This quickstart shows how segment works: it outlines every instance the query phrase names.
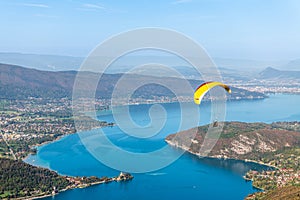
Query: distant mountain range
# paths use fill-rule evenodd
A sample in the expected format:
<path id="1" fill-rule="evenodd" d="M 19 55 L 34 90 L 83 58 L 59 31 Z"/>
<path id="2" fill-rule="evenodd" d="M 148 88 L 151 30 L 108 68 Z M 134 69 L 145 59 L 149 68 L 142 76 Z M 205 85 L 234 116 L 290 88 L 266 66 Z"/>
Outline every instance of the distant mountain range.
<path id="1" fill-rule="evenodd" d="M 261 79 L 265 80 L 274 79 L 279 79 L 283 80 L 288 79 L 296 79 L 300 80 L 300 71 L 288 71 L 278 70 L 271 67 L 269 67 L 267 68 L 261 72 L 259 74 L 258 78 Z"/>
<path id="2" fill-rule="evenodd" d="M 16 66 L 17 65 L 0 64 L 0 94 L 2 99 L 21 99 L 30 97 L 59 98 L 66 97 L 71 98 L 73 89 L 74 81 L 78 72 L 74 71 L 61 71 L 57 72 L 49 71 L 44 71 Z M 194 96 L 181 84 L 183 79 L 172 77 L 163 77 L 165 78 L 132 74 L 131 74 L 128 75 L 129 83 L 135 85 L 146 80 L 151 81 L 154 83 L 164 83 L 168 85 L 172 85 L 177 91 L 180 91 L 180 96 Z M 134 98 L 139 97 L 150 99 L 162 96 L 175 97 L 174 93 L 162 85 L 156 84 L 147 84 L 137 89 L 133 95 Z M 116 84 L 123 74 L 103 74 L 96 90 L 96 97 L 99 98 L 110 99 Z M 232 88 L 232 93 L 229 97 L 229 99 L 245 99 L 266 98 L 264 94 L 257 92 L 250 92 L 246 90 L 236 88 Z M 84 72 L 83 74 L 86 78 L 87 81 L 96 81 L 100 74 L 89 72 Z M 189 82 L 194 89 L 204 81 L 190 79 Z M 85 88 L 88 90 L 88 86 Z"/>
<path id="3" fill-rule="evenodd" d="M 297 59 L 293 60 L 288 62 L 288 63 L 281 66 L 280 69 L 289 70 L 298 70 L 299 72 L 300 68 L 300 59 Z"/>
<path id="4" fill-rule="evenodd" d="M 85 57 L 66 56 L 52 55 L 27 54 L 25 53 L 10 53 L 0 52 L 0 63 L 4 63 L 29 67 L 41 70 L 53 71 L 57 71 L 78 70 L 85 58 Z M 212 58 L 213 60 L 220 69 L 228 69 L 243 72 L 248 71 L 246 72 L 254 71 L 258 72 L 262 70 L 268 66 L 274 66 L 280 69 L 300 69 L 300 59 L 288 62 L 284 61 L 266 61 L 243 59 L 217 58 Z M 171 56 L 157 56 L 152 55 L 148 56 L 127 56 L 123 58 L 121 63 L 117 63 L 118 67 L 116 69 L 112 69 L 109 73 L 125 73 L 121 70 L 126 70 L 127 66 L 134 66 L 138 64 L 145 63 L 166 63 L 171 66 L 186 66 L 187 64 L 181 59 L 175 59 Z"/>
<path id="5" fill-rule="evenodd" d="M 80 66 L 84 59 L 83 57 L 64 56 L 54 55 L 43 55 L 33 54 L 13 53 L 0 53 L 0 63 L 10 64 L 14 65 L 18 65 L 32 68 L 41 70 L 54 71 L 78 70 Z"/>
<path id="6" fill-rule="evenodd" d="M 212 58 L 216 64 L 223 78 L 226 82 L 243 81 L 248 81 L 256 78 L 260 79 L 289 78 L 299 78 L 299 73 L 291 74 L 295 72 L 289 72 L 287 70 L 300 71 L 300 59 L 296 59 L 291 61 L 262 61 L 242 59 L 216 58 Z M 32 68 L 45 71 L 78 71 L 85 58 L 85 57 L 50 55 L 29 54 L 19 53 L 0 53 L 0 63 L 16 65 Z M 138 66 L 147 63 L 159 63 L 173 68 L 186 78 L 191 79 L 200 80 L 201 76 L 193 67 L 178 57 L 166 56 L 159 56 L 151 55 L 147 56 L 143 55 L 136 55 L 134 56 L 126 56 L 115 61 L 109 69 L 104 73 L 115 74 L 126 73 L 134 66 Z M 170 76 L 169 71 L 160 70 L 160 73 L 149 74 L 149 70 L 143 72 L 143 68 L 138 73 L 153 76 L 166 77 Z M 92 63 L 98 63 L 99 59 L 97 58 L 92 59 Z M 268 66 L 273 66 L 270 68 L 265 69 Z"/>

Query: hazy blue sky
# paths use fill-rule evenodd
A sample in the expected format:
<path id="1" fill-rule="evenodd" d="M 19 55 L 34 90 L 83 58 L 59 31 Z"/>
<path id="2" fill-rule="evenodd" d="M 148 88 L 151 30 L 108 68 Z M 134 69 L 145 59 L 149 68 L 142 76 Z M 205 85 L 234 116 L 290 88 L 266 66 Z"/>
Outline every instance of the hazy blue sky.
<path id="1" fill-rule="evenodd" d="M 16 52 L 86 56 L 95 46 L 106 38 L 117 33 L 139 27 L 159 27 L 173 29 L 188 35 L 205 47 L 209 54 L 216 57 L 262 59 L 263 60 L 276 60 L 300 58 L 300 1 L 296 0 L 150 0 L 123 1 L 107 0 L 98 1 L 94 0 L 83 1 L 75 0 L 0 0 L 0 29 L 1 33 L 0 42 L 0 52 Z"/>

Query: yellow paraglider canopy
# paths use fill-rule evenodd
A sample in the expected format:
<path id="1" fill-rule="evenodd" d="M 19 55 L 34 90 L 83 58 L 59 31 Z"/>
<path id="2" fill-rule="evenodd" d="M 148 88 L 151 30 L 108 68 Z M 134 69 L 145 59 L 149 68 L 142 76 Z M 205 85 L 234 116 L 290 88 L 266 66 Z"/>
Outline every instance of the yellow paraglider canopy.
<path id="1" fill-rule="evenodd" d="M 229 93 L 231 93 L 231 91 L 230 87 L 220 82 L 206 82 L 204 83 L 197 88 L 194 94 L 194 101 L 196 104 L 200 104 L 203 97 L 211 88 L 218 86 L 222 87 Z"/>

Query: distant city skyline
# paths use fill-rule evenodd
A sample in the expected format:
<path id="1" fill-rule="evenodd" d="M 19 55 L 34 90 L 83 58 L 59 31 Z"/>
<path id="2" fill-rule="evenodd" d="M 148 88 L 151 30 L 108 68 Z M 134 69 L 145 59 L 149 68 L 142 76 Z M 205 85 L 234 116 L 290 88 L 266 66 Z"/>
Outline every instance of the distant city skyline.
<path id="1" fill-rule="evenodd" d="M 291 60 L 300 58 L 300 2 L 296 0 L 246 0 L 242 1 L 232 0 L 175 0 L 161 1 L 157 0 L 149 1 L 144 0 L 138 1 L 111 1 L 105 0 L 101 1 L 93 0 L 86 1 L 72 0 L 53 1 L 49 0 L 2 0 L 0 4 L 1 29 L 0 46 L 0 52 L 11 52 L 81 56 L 86 56 L 100 43 L 111 36 L 129 30 L 144 27 L 157 27 L 171 29 L 187 35 L 203 46 L 212 57 L 217 57 L 262 60 Z"/>

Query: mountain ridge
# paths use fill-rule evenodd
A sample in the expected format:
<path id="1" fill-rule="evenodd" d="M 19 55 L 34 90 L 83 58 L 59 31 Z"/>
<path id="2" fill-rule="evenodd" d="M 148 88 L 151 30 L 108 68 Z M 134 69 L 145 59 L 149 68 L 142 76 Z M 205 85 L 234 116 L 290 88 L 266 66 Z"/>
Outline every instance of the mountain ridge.
<path id="1" fill-rule="evenodd" d="M 72 97 L 74 83 L 77 73 L 76 71 L 60 71 L 56 72 L 50 71 L 42 71 L 35 69 L 25 68 L 20 66 L 4 64 L 0 64 L 0 92 L 3 96 L 0 98 L 16 99 L 32 97 L 55 98 Z M 154 84 L 147 84 L 137 89 L 133 97 L 142 97 L 150 100 L 156 96 L 160 97 L 163 96 L 173 97 L 176 95 L 167 88 L 161 85 L 154 83 L 164 83 L 167 85 L 171 85 L 176 88 L 176 91 L 181 91 L 178 95 L 192 97 L 193 95 L 190 90 L 181 84 L 186 79 L 181 79 L 174 77 L 157 77 L 132 74 L 126 74 L 128 78 L 129 82 L 127 83 L 129 87 L 139 82 L 149 82 Z M 122 76 L 124 74 L 101 74 L 102 75 L 96 91 L 96 98 L 110 99 L 116 85 Z M 239 99 L 266 98 L 267 96 L 258 92 L 249 92 L 249 91 L 237 88 L 232 88 L 232 94 L 227 98 L 232 99 Z M 87 90 L 89 84 L 93 84 L 95 80 L 98 81 L 100 74 L 91 72 L 82 72 L 82 74 L 87 81 Z M 187 80 L 194 90 L 203 81 L 199 80 Z"/>
<path id="2" fill-rule="evenodd" d="M 265 79 L 263 80 L 270 79 L 300 79 L 300 71 L 295 71 L 279 70 L 272 67 L 267 67 L 267 68 L 260 72 L 258 78 L 261 79 Z"/>

